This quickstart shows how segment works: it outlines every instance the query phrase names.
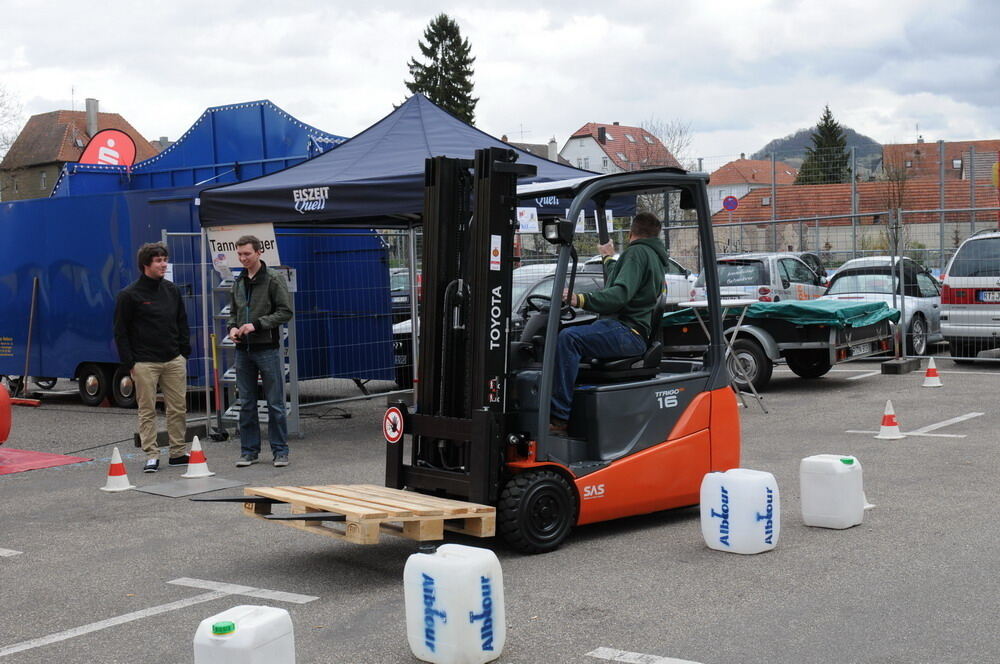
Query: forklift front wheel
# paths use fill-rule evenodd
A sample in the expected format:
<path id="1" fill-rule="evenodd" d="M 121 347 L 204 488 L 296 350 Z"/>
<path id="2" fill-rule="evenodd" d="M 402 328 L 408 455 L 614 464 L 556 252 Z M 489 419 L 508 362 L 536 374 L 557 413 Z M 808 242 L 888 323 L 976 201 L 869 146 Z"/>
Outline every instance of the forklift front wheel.
<path id="1" fill-rule="evenodd" d="M 516 551 L 528 554 L 545 553 L 558 548 L 575 523 L 577 511 L 576 496 L 566 479 L 558 473 L 547 470 L 535 470 L 521 473 L 511 478 L 506 484 L 500 496 L 497 517 L 497 527 L 502 538 Z"/>

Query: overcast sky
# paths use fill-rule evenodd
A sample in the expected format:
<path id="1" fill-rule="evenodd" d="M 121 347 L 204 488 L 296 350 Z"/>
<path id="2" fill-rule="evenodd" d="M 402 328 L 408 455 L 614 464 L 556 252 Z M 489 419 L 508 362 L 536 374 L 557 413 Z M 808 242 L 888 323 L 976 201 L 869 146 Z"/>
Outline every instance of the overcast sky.
<path id="1" fill-rule="evenodd" d="M 83 106 L 84 97 L 99 98 L 102 111 L 119 112 L 149 139 L 180 136 L 207 107 L 266 98 L 308 124 L 350 137 L 389 113 L 406 95 L 407 65 L 428 22 L 441 10 L 457 20 L 475 55 L 476 125 L 493 135 L 542 144 L 554 135 L 562 147 L 569 134 L 588 121 L 639 125 L 649 120 L 690 122 L 693 141 L 687 158 L 705 157 L 707 167 L 762 148 L 769 140 L 815 124 L 826 103 L 840 122 L 881 142 L 914 142 L 918 132 L 927 140 L 1000 139 L 1000 3 L 989 0 L 736 1 L 684 0 L 443 2 L 246 1 L 88 2 L 0 0 L 0 83 L 20 98 L 26 115 Z"/>

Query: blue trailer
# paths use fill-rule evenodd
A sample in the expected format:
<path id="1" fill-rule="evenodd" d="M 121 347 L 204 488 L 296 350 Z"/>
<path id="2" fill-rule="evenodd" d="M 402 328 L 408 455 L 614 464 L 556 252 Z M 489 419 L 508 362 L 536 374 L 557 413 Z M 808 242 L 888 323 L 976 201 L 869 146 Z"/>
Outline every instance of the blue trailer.
<path id="1" fill-rule="evenodd" d="M 32 376 L 77 379 L 83 402 L 96 406 L 107 398 L 124 407 L 134 403 L 130 380 L 120 366 L 111 324 L 117 293 L 140 275 L 134 259 L 139 244 L 161 240 L 165 234 L 190 234 L 194 246 L 200 231 L 195 201 L 200 191 L 210 185 L 239 181 L 284 169 L 338 145 L 346 139 L 306 126 L 267 101 L 209 108 L 184 136 L 162 154 L 130 168 L 67 164 L 51 198 L 0 204 L 0 373 L 18 376 L 26 372 Z M 359 378 L 392 378 L 391 321 L 387 267 L 376 260 L 368 271 L 347 270 L 345 276 L 366 284 L 367 302 L 350 304 L 352 312 L 385 319 L 385 326 L 367 327 L 374 347 L 383 347 L 384 358 L 363 368 L 344 359 L 335 372 Z M 195 358 L 206 354 L 197 328 L 203 324 L 201 307 L 194 303 L 201 290 L 200 269 L 189 265 L 176 268 L 173 278 L 186 296 Z M 282 241 L 279 229 L 279 245 L 288 264 L 311 251 L 308 243 L 289 237 Z M 317 302 L 304 320 L 335 319 L 340 302 Z M 351 239 L 355 250 L 386 254 L 380 238 L 372 234 Z M 188 367 L 190 384 L 205 384 L 204 362 L 191 360 Z M 300 347 L 316 348 L 308 322 L 301 330 Z M 315 278 L 307 270 L 299 276 L 306 281 Z M 329 323 L 316 333 L 329 333 Z M 376 287 L 384 281 L 381 295 Z"/>

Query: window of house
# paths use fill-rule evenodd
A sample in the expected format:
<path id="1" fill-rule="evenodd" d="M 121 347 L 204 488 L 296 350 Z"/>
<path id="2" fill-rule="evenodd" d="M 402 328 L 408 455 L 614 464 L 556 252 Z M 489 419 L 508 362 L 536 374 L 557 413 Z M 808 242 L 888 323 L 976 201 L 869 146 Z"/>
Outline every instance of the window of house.
<path id="1" fill-rule="evenodd" d="M 583 168 L 585 169 L 589 169 L 590 167 L 590 161 L 589 157 L 584 157 L 583 162 Z"/>
<path id="2" fill-rule="evenodd" d="M 955 169 L 961 169 L 962 167 L 962 159 L 953 159 L 952 162 L 952 168 Z"/>
<path id="3" fill-rule="evenodd" d="M 905 167 L 908 168 L 912 167 L 912 161 L 910 160 L 906 160 L 905 163 Z"/>
<path id="4" fill-rule="evenodd" d="M 582 164 L 583 162 L 582 158 L 578 157 L 576 161 L 577 161 L 577 166 L 578 168 L 582 168 Z"/>
<path id="5" fill-rule="evenodd" d="M 624 134 L 626 138 L 629 142 L 634 143 L 636 142 L 636 140 L 631 134 L 625 133 L 627 134 Z"/>
<path id="6" fill-rule="evenodd" d="M 626 155 L 624 153 L 620 152 L 616 152 L 617 157 L 621 160 L 623 161 L 627 161 Z"/>
<path id="7" fill-rule="evenodd" d="M 648 143 L 648 144 L 653 145 L 654 143 L 653 139 L 649 136 L 647 135 L 643 135 L 644 140 Z"/>
<path id="8" fill-rule="evenodd" d="M 13 185 L 14 191 L 15 193 L 19 191 L 19 186 L 17 178 L 13 179 Z"/>
<path id="9" fill-rule="evenodd" d="M 585 139 L 581 138 L 579 141 L 579 147 L 581 147 L 581 148 L 585 146 Z"/>
<path id="10" fill-rule="evenodd" d="M 602 168 L 607 169 L 609 161 L 607 157 L 605 156 L 606 157 L 602 157 Z"/>
<path id="11" fill-rule="evenodd" d="M 44 191 L 46 189 L 47 181 L 47 172 L 44 171 L 40 173 L 39 189 Z"/>
<path id="12" fill-rule="evenodd" d="M 606 136 L 606 140 L 609 141 L 613 141 L 615 140 L 613 136 L 609 133 L 607 133 Z"/>
<path id="13" fill-rule="evenodd" d="M 768 196 L 766 197 L 762 197 L 761 202 L 761 206 L 769 206 L 770 204 L 770 197 Z"/>

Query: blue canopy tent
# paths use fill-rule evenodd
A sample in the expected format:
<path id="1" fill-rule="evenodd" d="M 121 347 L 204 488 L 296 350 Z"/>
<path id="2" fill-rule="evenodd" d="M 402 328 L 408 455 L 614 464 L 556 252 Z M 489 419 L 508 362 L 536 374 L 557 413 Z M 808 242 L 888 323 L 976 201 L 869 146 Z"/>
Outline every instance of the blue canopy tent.
<path id="1" fill-rule="evenodd" d="M 425 159 L 437 156 L 472 158 L 476 149 L 498 147 L 515 150 L 519 155 L 519 162 L 536 165 L 537 175 L 522 182 L 555 181 L 594 175 L 590 172 L 552 162 L 511 146 L 457 119 L 417 93 L 374 125 L 332 150 L 285 170 L 243 182 L 204 190 L 200 198 L 200 218 L 203 226 L 269 222 L 286 225 L 315 225 L 375 227 L 407 227 L 418 223 L 423 208 Z"/>

